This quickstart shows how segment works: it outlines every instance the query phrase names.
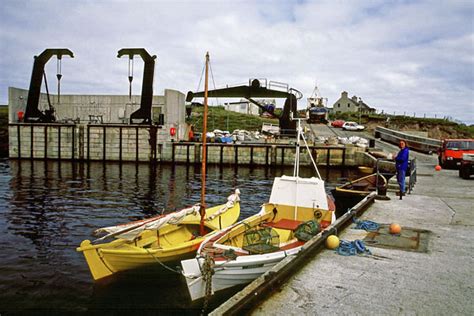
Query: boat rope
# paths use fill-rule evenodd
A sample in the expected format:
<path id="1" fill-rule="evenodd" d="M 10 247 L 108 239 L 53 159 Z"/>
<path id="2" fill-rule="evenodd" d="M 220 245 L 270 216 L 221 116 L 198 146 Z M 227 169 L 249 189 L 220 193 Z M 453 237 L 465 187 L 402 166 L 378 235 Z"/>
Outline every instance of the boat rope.
<path id="1" fill-rule="evenodd" d="M 362 240 L 349 241 L 341 240 L 340 243 L 339 247 L 334 250 L 340 255 L 347 256 L 349 256 L 361 254 L 371 254 L 371 251 L 367 248 Z"/>
<path id="2" fill-rule="evenodd" d="M 353 221 L 356 225 L 355 229 L 361 229 L 372 232 L 374 231 L 378 231 L 379 227 L 380 229 L 380 224 L 377 223 L 373 221 L 367 220 L 360 220 L 355 217 L 354 216 Z"/>
<path id="3" fill-rule="evenodd" d="M 158 263 L 163 267 L 168 270 L 177 274 L 183 275 L 182 274 L 182 272 L 176 269 L 174 269 L 168 266 L 159 260 L 154 254 L 150 252 L 148 248 L 144 248 L 150 256 L 152 256 L 155 260 Z"/>
<path id="4" fill-rule="evenodd" d="M 214 78 L 212 69 L 212 65 L 210 61 L 209 62 L 209 68 L 211 75 L 212 83 L 213 81 L 214 90 L 216 90 L 216 86 Z M 217 96 L 216 99 L 217 104 L 221 104 L 219 103 L 219 99 Z"/>
<path id="5" fill-rule="evenodd" d="M 196 91 L 199 91 L 202 80 L 205 70 L 205 65 L 203 65 L 203 67 L 200 78 Z"/>
<path id="6" fill-rule="evenodd" d="M 212 293 L 212 276 L 214 272 L 213 268 L 214 266 L 214 262 L 211 256 L 207 254 L 205 255 L 202 267 L 202 276 L 205 283 L 205 294 L 203 306 L 201 313 L 201 315 L 206 315 L 206 312 L 208 308 L 210 297 L 211 299 Z"/>

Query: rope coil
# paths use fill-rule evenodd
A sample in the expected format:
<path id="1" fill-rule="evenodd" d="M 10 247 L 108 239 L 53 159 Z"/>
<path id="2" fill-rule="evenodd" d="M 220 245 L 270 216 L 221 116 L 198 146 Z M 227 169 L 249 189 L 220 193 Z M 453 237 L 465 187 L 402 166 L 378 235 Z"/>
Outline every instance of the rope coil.
<path id="1" fill-rule="evenodd" d="M 353 221 L 356 225 L 355 229 L 361 229 L 372 232 L 374 231 L 378 231 L 379 227 L 380 229 L 380 224 L 377 223 L 372 221 L 368 220 L 363 221 L 358 219 L 355 217 L 354 216 Z"/>
<path id="2" fill-rule="evenodd" d="M 371 251 L 367 248 L 362 240 L 349 241 L 341 240 L 340 243 L 339 247 L 334 250 L 340 255 L 347 256 L 349 256 L 363 254 L 368 254 L 368 255 L 372 254 Z"/>
<path id="3" fill-rule="evenodd" d="M 212 276 L 214 272 L 213 268 L 214 266 L 214 261 L 211 256 L 210 256 L 206 254 L 202 267 L 202 276 L 205 283 L 205 294 L 203 306 L 202 311 L 202 315 L 205 315 L 208 308 L 210 297 L 211 299 L 212 293 Z"/>

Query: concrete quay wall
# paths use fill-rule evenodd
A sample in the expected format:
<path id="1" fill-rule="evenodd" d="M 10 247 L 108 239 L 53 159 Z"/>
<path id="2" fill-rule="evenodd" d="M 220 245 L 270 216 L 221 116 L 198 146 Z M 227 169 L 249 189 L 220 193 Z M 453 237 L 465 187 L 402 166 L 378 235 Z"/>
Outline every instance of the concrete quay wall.
<path id="1" fill-rule="evenodd" d="M 93 161 L 155 162 L 186 164 L 200 163 L 202 158 L 202 143 L 169 141 L 168 131 L 151 125 L 112 124 L 38 123 L 10 123 L 9 128 L 9 157 L 13 159 L 47 159 Z M 220 144 L 210 143 L 207 147 L 207 160 L 209 164 L 248 165 L 293 165 L 296 151 L 294 145 L 278 143 L 238 144 Z M 335 166 L 346 166 L 373 165 L 372 161 L 368 159 L 364 148 L 349 145 L 343 146 L 334 146 L 316 145 L 309 148 L 318 165 Z M 310 166 L 312 162 L 306 152 L 307 148 L 301 148 L 300 158 L 301 164 Z"/>
<path id="2" fill-rule="evenodd" d="M 255 300 L 260 303 L 244 313 L 251 315 L 389 315 L 474 315 L 474 306 L 472 302 L 474 278 L 472 246 L 474 218 L 473 205 L 474 181 L 461 179 L 457 170 L 435 170 L 437 157 L 415 153 L 418 163 L 418 180 L 414 191 L 401 200 L 393 193 L 389 193 L 390 200 L 376 200 L 360 218 L 382 224 L 399 223 L 402 227 L 402 235 L 405 228 L 412 228 L 429 231 L 428 248 L 426 252 L 394 247 L 381 248 L 367 244 L 372 254 L 367 256 L 340 256 L 332 250 L 323 250 L 298 268 L 293 269 L 294 274 L 269 296 L 259 295 Z M 364 239 L 368 233 L 351 226 L 343 231 L 339 231 L 340 238 L 347 240 Z M 235 298 L 231 298 L 226 306 L 227 313 L 221 307 L 212 314 L 231 314 L 235 308 L 246 309 L 240 305 L 230 305 Z M 274 278 L 279 272 L 273 271 L 273 275 L 267 277 Z M 252 296 L 256 296 L 254 291 L 248 293 Z M 239 293 L 244 295 L 245 289 Z"/>

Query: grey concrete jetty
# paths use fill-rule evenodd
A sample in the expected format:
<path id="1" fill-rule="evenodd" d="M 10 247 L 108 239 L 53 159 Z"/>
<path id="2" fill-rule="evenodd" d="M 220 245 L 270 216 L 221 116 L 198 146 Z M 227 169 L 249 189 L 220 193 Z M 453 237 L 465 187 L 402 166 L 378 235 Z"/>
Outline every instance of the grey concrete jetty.
<path id="1" fill-rule="evenodd" d="M 410 251 L 393 248 L 369 247 L 373 255 L 363 256 L 340 256 L 335 251 L 325 249 L 311 259 L 280 288 L 275 290 L 270 296 L 261 298 L 260 305 L 253 307 L 252 314 L 259 315 L 350 315 L 356 314 L 397 315 L 474 315 L 474 309 L 474 259 L 472 240 L 474 236 L 474 181 L 460 179 L 457 170 L 447 170 L 435 171 L 436 157 L 412 152 L 418 162 L 418 181 L 413 192 L 400 200 L 393 193 L 389 193 L 391 200 L 377 200 L 366 210 L 361 219 L 374 221 L 381 224 L 399 223 L 406 231 L 410 228 L 429 231 L 424 238 L 428 249 L 424 251 Z M 364 231 L 354 230 L 352 225 L 339 234 L 340 238 L 346 240 L 362 239 L 368 234 Z M 232 306 L 226 305 L 215 310 L 212 314 L 231 314 Z"/>

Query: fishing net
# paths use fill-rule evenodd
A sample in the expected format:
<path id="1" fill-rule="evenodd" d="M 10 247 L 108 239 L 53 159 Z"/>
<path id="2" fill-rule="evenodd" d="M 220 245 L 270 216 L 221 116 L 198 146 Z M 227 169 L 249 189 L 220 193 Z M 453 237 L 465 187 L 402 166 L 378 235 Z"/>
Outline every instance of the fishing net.
<path id="1" fill-rule="evenodd" d="M 318 222 L 314 220 L 310 220 L 308 221 L 303 223 L 298 226 L 295 231 L 295 236 L 298 240 L 303 241 L 307 241 L 309 240 L 316 235 L 321 231 L 320 226 Z"/>
<path id="2" fill-rule="evenodd" d="M 243 246 L 242 248 L 252 254 L 260 254 L 272 252 L 279 250 L 279 235 L 275 230 L 270 227 L 264 227 L 260 228 L 258 227 L 256 228 L 249 228 L 244 232 Z"/>

